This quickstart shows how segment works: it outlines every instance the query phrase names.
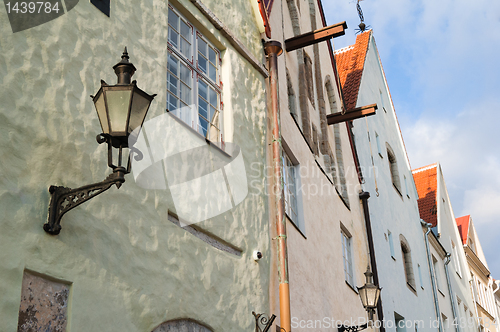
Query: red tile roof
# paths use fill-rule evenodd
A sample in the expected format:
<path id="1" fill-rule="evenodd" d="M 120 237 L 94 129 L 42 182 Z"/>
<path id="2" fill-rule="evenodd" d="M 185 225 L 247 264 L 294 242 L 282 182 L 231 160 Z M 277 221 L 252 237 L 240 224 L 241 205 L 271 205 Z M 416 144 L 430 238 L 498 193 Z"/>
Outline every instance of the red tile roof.
<path id="1" fill-rule="evenodd" d="M 432 227 L 437 226 L 437 206 L 436 202 L 437 188 L 437 164 L 433 164 L 413 170 L 412 171 L 413 176 L 419 197 L 418 202 L 418 206 L 420 214 L 420 218 L 426 222 L 432 224 Z"/>
<path id="2" fill-rule="evenodd" d="M 468 233 L 470 221 L 470 215 L 466 215 L 458 218 L 456 218 L 456 221 L 461 238 L 464 245 L 468 244 L 467 243 Z"/>
<path id="3" fill-rule="evenodd" d="M 370 38 L 372 31 L 370 30 L 357 35 L 355 44 L 339 50 L 335 52 L 335 58 L 341 82 L 346 110 L 349 111 L 355 108 L 356 106 L 361 79 Z"/>

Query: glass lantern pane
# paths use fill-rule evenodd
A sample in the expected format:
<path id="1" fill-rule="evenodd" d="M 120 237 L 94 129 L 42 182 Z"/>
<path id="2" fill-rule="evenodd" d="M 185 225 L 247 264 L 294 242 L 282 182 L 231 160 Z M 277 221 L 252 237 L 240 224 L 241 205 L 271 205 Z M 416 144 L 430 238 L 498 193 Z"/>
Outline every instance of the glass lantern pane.
<path id="1" fill-rule="evenodd" d="M 108 121 L 106 113 L 106 110 L 104 98 L 104 94 L 100 91 L 98 97 L 97 95 L 97 100 L 95 100 L 95 104 L 96 110 L 98 114 L 99 119 L 103 133 L 108 134 L 109 134 L 109 130 Z"/>
<path id="2" fill-rule="evenodd" d="M 367 289 L 367 293 L 368 305 L 370 307 L 375 307 L 375 302 L 377 290 L 377 288 L 371 288 L 371 287 Z"/>
<path id="3" fill-rule="evenodd" d="M 132 94 L 130 90 L 107 90 L 106 95 L 109 115 L 110 125 L 110 131 L 116 135 L 126 135 L 126 127 L 131 95 Z"/>
<path id="4" fill-rule="evenodd" d="M 151 101 L 147 98 L 136 91 L 134 91 L 132 102 L 130 117 L 129 124 L 129 133 L 136 129 L 137 127 L 141 126 L 143 122 L 149 107 Z"/>

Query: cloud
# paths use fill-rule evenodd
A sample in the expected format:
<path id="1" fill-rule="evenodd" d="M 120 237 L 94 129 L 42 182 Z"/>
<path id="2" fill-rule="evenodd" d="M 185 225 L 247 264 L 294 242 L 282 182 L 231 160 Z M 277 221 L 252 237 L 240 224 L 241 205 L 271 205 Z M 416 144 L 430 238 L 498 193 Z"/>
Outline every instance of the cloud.
<path id="1" fill-rule="evenodd" d="M 500 123 L 500 67 L 497 63 L 496 54 L 500 54 L 500 35 L 497 30 L 500 23 L 500 2 L 459 0 L 422 1 L 402 0 L 366 0 L 360 2 L 366 23 L 372 27 L 400 123 L 411 165 L 415 168 L 440 161 L 456 217 L 470 213 L 473 218 L 493 275 L 500 279 L 500 261 L 497 257 L 500 232 L 498 225 L 500 214 L 500 147 L 497 134 Z M 334 39 L 336 49 L 355 43 L 354 31 L 359 23 L 355 1 L 323 1 L 328 25 L 346 20 L 349 27 L 346 36 Z"/>

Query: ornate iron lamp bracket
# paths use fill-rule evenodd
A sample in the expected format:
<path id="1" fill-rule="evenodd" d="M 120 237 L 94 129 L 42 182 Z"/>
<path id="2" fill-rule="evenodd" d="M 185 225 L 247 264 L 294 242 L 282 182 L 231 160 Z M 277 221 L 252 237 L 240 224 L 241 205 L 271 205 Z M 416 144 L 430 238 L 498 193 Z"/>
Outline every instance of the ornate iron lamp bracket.
<path id="1" fill-rule="evenodd" d="M 256 313 L 252 311 L 253 316 L 254 315 L 256 323 L 256 327 L 255 332 L 268 332 L 274 321 L 276 317 L 274 313 L 270 318 L 264 314 L 256 314 Z"/>
<path id="2" fill-rule="evenodd" d="M 357 332 L 366 329 L 368 326 L 368 324 L 362 324 L 364 325 L 356 326 L 348 326 L 342 325 L 338 326 L 338 332 Z"/>
<path id="3" fill-rule="evenodd" d="M 115 183 L 118 189 L 125 180 L 124 176 L 126 173 L 126 169 L 122 167 L 116 167 L 113 171 L 106 179 L 101 182 L 88 185 L 73 189 L 61 186 L 50 186 L 49 191 L 51 198 L 49 208 L 48 219 L 47 223 L 43 225 L 43 229 L 48 233 L 54 235 L 59 234 L 61 229 L 60 220 L 65 213 L 107 190 Z"/>

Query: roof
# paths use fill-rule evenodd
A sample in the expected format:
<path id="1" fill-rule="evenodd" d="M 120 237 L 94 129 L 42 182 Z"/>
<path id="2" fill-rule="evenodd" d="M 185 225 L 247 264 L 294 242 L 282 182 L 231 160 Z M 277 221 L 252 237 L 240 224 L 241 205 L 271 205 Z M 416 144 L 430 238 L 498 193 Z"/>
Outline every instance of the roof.
<path id="1" fill-rule="evenodd" d="M 455 219 L 458 227 L 459 233 L 461 237 L 463 245 L 467 244 L 468 233 L 470 221 L 470 215 L 466 215 Z"/>
<path id="2" fill-rule="evenodd" d="M 418 202 L 418 206 L 420 214 L 420 218 L 426 222 L 432 224 L 432 227 L 437 226 L 437 202 L 436 198 L 437 194 L 437 163 L 412 170 L 413 177 L 419 197 Z"/>
<path id="3" fill-rule="evenodd" d="M 338 50 L 335 53 L 335 58 L 343 91 L 343 95 L 346 109 L 348 112 L 356 107 L 359 89 L 369 42 L 372 30 L 368 30 L 358 35 L 355 44 Z"/>

